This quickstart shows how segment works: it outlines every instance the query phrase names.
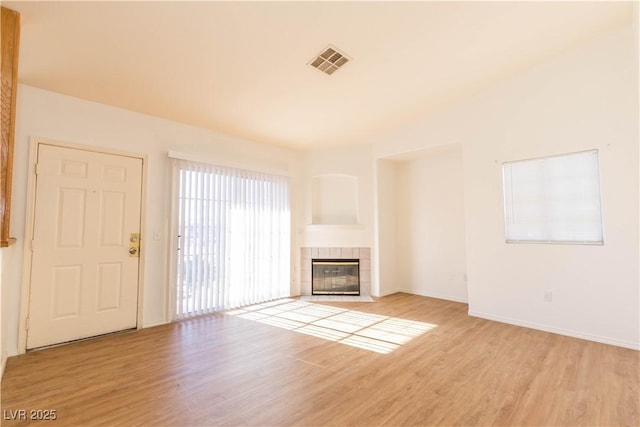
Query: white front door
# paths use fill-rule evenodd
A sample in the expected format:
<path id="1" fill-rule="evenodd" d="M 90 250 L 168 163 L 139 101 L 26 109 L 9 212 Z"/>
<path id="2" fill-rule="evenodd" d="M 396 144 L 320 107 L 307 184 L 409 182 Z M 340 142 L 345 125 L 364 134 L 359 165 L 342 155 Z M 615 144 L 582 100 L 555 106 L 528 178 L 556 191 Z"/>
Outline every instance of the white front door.
<path id="1" fill-rule="evenodd" d="M 142 184 L 142 159 L 50 145 L 39 144 L 37 157 L 36 192 L 27 340 L 27 348 L 34 348 L 136 327 L 137 323 L 139 257 L 129 254 L 131 233 L 140 233 L 141 188 Z"/>

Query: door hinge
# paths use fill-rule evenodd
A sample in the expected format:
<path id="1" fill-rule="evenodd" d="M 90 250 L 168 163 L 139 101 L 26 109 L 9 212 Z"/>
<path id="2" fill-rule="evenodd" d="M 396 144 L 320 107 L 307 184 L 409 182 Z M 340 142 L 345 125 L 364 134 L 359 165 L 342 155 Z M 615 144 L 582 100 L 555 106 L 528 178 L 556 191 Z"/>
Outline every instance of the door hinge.
<path id="1" fill-rule="evenodd" d="M 28 330 L 29 330 L 30 326 L 30 318 L 28 317 L 26 318 L 25 329 Z"/>
<path id="2" fill-rule="evenodd" d="M 40 173 L 40 163 L 36 163 L 35 166 L 35 175 L 41 174 Z"/>
<path id="3" fill-rule="evenodd" d="M 35 248 L 35 240 L 31 240 L 31 251 L 33 252 Z"/>

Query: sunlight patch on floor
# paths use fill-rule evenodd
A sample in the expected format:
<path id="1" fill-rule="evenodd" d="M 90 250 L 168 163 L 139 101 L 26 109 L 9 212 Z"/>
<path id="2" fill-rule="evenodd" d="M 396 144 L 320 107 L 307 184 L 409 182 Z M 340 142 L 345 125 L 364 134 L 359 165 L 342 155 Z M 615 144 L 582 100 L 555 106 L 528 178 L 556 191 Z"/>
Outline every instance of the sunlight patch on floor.
<path id="1" fill-rule="evenodd" d="M 260 304 L 257 304 L 226 312 L 226 314 L 293 331 L 335 342 L 383 354 L 387 354 L 437 326 L 433 324 L 346 309 L 290 299 L 283 299 Z"/>

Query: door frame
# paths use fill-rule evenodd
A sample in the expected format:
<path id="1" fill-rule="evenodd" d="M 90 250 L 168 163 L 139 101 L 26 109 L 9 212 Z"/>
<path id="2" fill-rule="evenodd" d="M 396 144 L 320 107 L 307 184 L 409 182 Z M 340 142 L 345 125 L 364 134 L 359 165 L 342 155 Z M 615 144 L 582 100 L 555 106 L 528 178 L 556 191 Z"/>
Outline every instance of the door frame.
<path id="1" fill-rule="evenodd" d="M 147 156 L 139 153 L 134 153 L 111 149 L 37 137 L 31 137 L 29 155 L 27 185 L 27 198 L 25 224 L 25 234 L 23 248 L 23 255 L 21 287 L 21 296 L 18 335 L 18 354 L 24 354 L 27 350 L 27 320 L 29 313 L 32 257 L 31 242 L 34 237 L 36 190 L 36 162 L 40 145 L 48 145 L 70 149 L 76 149 L 91 152 L 136 158 L 142 160 L 142 169 L 141 174 L 142 182 L 140 206 L 140 228 L 141 232 L 138 280 L 137 286 L 138 290 L 137 306 L 136 329 L 142 329 L 143 321 L 144 272 L 146 249 L 145 223 L 146 219 L 146 200 Z"/>

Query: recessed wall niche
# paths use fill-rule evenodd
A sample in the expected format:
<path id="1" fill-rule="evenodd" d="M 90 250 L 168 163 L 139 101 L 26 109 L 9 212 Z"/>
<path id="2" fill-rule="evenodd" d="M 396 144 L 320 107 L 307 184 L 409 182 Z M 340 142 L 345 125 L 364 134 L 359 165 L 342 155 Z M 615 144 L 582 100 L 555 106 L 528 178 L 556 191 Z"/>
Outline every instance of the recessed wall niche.
<path id="1" fill-rule="evenodd" d="M 358 224 L 358 179 L 356 176 L 337 174 L 328 174 L 317 176 L 312 178 L 312 224 L 331 225 L 349 225 Z"/>

